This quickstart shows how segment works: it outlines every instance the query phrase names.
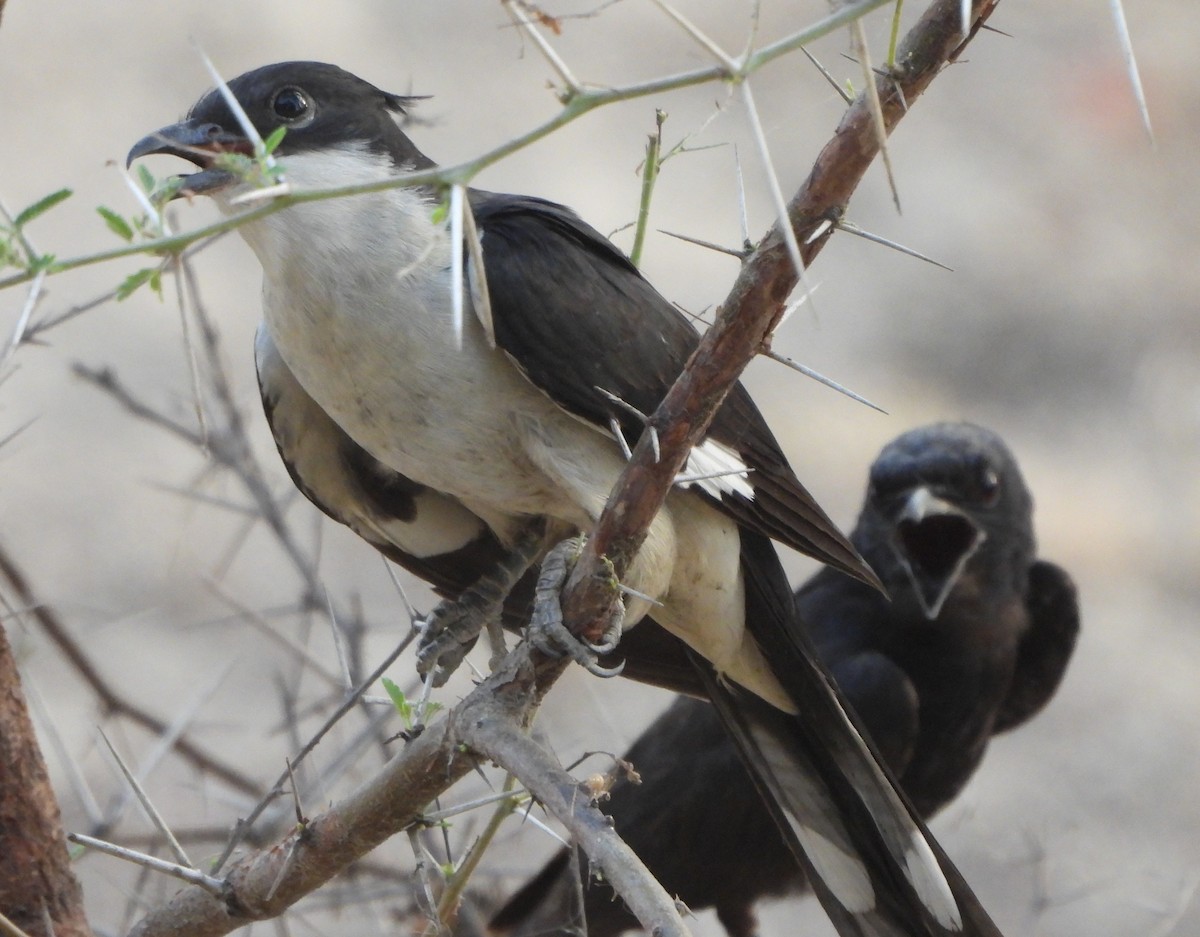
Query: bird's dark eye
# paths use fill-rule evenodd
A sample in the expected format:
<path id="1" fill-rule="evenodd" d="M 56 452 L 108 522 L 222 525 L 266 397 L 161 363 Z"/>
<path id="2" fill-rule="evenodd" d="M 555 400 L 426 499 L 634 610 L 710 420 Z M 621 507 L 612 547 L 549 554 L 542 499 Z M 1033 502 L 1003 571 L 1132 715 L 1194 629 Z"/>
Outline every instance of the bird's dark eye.
<path id="1" fill-rule="evenodd" d="M 989 466 L 983 466 L 980 471 L 977 480 L 977 488 L 980 500 L 988 505 L 995 502 L 999 495 L 1001 486 L 999 477 L 996 471 Z"/>
<path id="2" fill-rule="evenodd" d="M 299 88 L 289 87 L 277 92 L 271 103 L 272 110 L 279 118 L 290 123 L 300 120 L 310 113 L 311 106 L 305 94 Z"/>

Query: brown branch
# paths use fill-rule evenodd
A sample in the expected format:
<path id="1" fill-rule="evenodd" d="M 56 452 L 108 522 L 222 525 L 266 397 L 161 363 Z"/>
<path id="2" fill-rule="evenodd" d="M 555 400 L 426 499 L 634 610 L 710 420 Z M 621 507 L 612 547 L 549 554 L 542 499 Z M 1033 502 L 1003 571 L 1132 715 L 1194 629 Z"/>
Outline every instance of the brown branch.
<path id="1" fill-rule="evenodd" d="M 750 361 L 769 346 L 771 335 L 799 278 L 777 223 L 747 259 L 713 326 L 706 332 L 687 367 L 649 421 L 659 437 L 657 454 L 647 433 L 643 434 L 574 570 L 564 595 L 564 617 L 573 630 L 594 640 L 611 602 L 611 591 L 601 587 L 606 578 L 603 557 L 621 577 L 642 544 L 651 521 L 661 507 L 691 448 L 701 441 L 712 418 Z M 850 106 L 829 143 L 821 151 L 807 179 L 788 204 L 788 214 L 807 267 L 827 242 L 834 228 L 817 234 L 821 227 L 840 218 L 855 189 L 881 148 L 865 92 Z M 899 46 L 895 69 L 875 80 L 886 127 L 889 134 L 940 70 L 957 56 L 966 43 L 960 35 L 961 5 L 958 0 L 935 0 Z M 972 38 L 1000 0 L 974 0 Z"/>
<path id="2" fill-rule="evenodd" d="M 293 830 L 277 844 L 240 859 L 228 869 L 225 893 L 218 897 L 198 887 L 187 887 L 143 918 L 129 934 L 134 937 L 219 937 L 252 921 L 275 917 L 390 837 L 421 822 L 420 812 L 431 800 L 477 765 L 476 752 L 501 763 L 578 835 L 587 852 L 609 879 L 629 890 L 625 897 L 666 935 L 686 935 L 673 904 L 574 781 L 524 731 L 551 681 L 564 665 L 535 662 L 524 643 L 507 657 L 504 663 L 447 716 L 426 729 L 369 782 L 325 812 Z"/>
<path id="3" fill-rule="evenodd" d="M 676 905 L 638 857 L 617 834 L 611 820 L 595 806 L 585 785 L 571 776 L 510 717 L 467 725 L 464 740 L 475 750 L 504 765 L 548 811 L 564 823 L 575 842 L 583 846 L 592 868 L 599 870 L 604 880 L 611 884 L 648 933 L 664 937 L 687 937 L 688 932 Z"/>
<path id="4" fill-rule="evenodd" d="M 81 888 L 73 873 L 63 837 L 61 816 L 29 715 L 16 664 L 4 627 L 0 627 L 0 907 L 6 919 L 32 937 L 91 937 L 84 913 Z"/>

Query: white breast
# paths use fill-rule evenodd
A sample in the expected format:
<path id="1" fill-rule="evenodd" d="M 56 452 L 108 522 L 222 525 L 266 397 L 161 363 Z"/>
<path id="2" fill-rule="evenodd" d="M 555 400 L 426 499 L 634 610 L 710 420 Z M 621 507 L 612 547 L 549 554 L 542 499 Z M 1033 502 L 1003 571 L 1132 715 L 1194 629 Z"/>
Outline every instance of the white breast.
<path id="1" fill-rule="evenodd" d="M 415 480 L 483 506 L 489 504 L 508 513 L 548 513 L 574 524 L 587 524 L 591 513 L 530 457 L 525 442 L 530 435 L 553 438 L 555 446 L 587 445 L 598 450 L 579 486 L 593 488 L 600 505 L 621 464 L 614 443 L 566 414 L 528 382 L 502 353 L 489 347 L 477 322 L 469 315 L 460 347 L 451 328 L 449 247 L 445 227 L 431 220 L 437 204 L 415 189 L 396 189 L 381 193 L 298 205 L 241 229 L 264 267 L 264 320 L 283 358 L 302 385 L 354 440 L 383 462 Z M 393 171 L 388 161 L 357 147 L 292 157 L 283 163 L 290 183 L 298 190 L 388 177 Z"/>

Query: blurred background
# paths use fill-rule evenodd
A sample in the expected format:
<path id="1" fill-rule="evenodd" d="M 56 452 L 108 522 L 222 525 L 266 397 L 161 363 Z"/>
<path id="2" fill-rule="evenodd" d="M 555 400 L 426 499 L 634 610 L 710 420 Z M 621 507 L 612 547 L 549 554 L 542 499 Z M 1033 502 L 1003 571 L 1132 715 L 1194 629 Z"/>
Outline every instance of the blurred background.
<path id="1" fill-rule="evenodd" d="M 817 296 L 780 330 L 775 348 L 847 384 L 888 410 L 880 415 L 764 359 L 746 377 L 801 476 L 836 520 L 849 526 L 860 504 L 867 466 L 885 441 L 923 421 L 966 418 L 999 430 L 1019 457 L 1036 499 L 1040 550 L 1075 575 L 1083 598 L 1084 634 L 1063 687 L 1042 717 L 994 743 L 977 778 L 932 825 L 1006 933 L 1049 937 L 1192 934 L 1200 930 L 1200 736 L 1197 709 L 1200 663 L 1200 325 L 1200 101 L 1195 50 L 1200 7 L 1164 0 L 1126 5 L 1158 144 L 1152 148 L 1141 127 L 1106 3 L 1062 0 L 1054 4 L 1003 3 L 969 53 L 935 82 L 890 143 L 904 214 L 897 213 L 881 172 L 872 170 L 847 212 L 852 222 L 936 257 L 951 273 L 848 235 L 836 236 L 810 272 Z M 330 631 L 291 613 L 301 582 L 273 538 L 222 503 L 246 501 L 235 479 L 207 469 L 205 456 L 71 375 L 73 363 L 110 368 L 141 400 L 194 426 L 194 394 L 173 283 L 161 302 L 146 290 L 79 315 L 17 350 L 0 385 L 0 438 L 27 427 L 0 449 L 0 541 L 118 689 L 169 720 L 217 678 L 223 680 L 188 732 L 266 785 L 292 750 L 279 687 L 316 697 L 329 693 L 230 604 L 257 610 L 336 670 Z M 209 0 L 205 4 L 10 0 L 0 26 L 0 199 L 14 211 L 65 185 L 76 194 L 27 230 L 37 249 L 68 258 L 116 245 L 95 206 L 137 213 L 119 169 L 133 141 L 180 116 L 210 83 L 193 42 L 229 77 L 267 62 L 305 57 L 335 62 L 392 91 L 426 95 L 411 135 L 441 163 L 471 158 L 556 113 L 551 70 L 493 2 Z M 644 145 L 658 107 L 668 113 L 663 142 L 688 146 L 663 166 L 650 226 L 733 246 L 741 243 L 735 146 L 744 170 L 750 234 L 757 238 L 773 220 L 763 176 L 739 101 L 713 84 L 620 105 L 590 115 L 481 174 L 477 185 L 562 200 L 628 249 Z M 553 44 L 581 81 L 613 86 L 707 65 L 705 53 L 650 3 L 554 0 L 545 11 L 566 17 Z M 46 702 L 38 730 L 62 744 L 47 753 L 70 830 L 93 827 L 67 765 L 73 761 L 103 806 L 123 788 L 97 738 L 97 701 L 38 628 L 20 616 L 4 620 L 30 686 Z M 252 360 L 260 275 L 249 249 L 230 236 L 196 258 L 201 295 L 220 332 L 228 376 L 273 489 L 285 500 L 291 491 L 259 412 Z M 369 668 L 407 631 L 407 618 L 388 573 L 369 548 L 294 498 L 286 514 L 336 604 L 363 612 Z M 782 188 L 794 190 L 840 118 L 844 104 L 801 55 L 779 59 L 752 80 Z M 624 681 L 598 681 L 574 670 L 558 685 L 539 721 L 565 762 L 590 749 L 622 751 L 668 699 Z M 642 266 L 663 294 L 698 313 L 722 300 L 737 271 L 733 259 L 653 233 Z M 147 784 L 169 822 L 226 829 L 247 802 L 169 758 Z M 117 932 L 153 894 L 112 860 L 90 856 L 77 863 L 96 928 Z M 51 278 L 34 323 L 102 295 L 146 262 L 126 260 Z M 676 5 L 730 52 L 747 42 L 752 5 L 679 0 Z M 828 6 L 816 0 L 763 0 L 757 37 L 769 42 L 821 17 Z M 498 853 L 514 880 L 535 869 L 555 843 L 514 820 Z M 830 932 L 815 901 L 806 898 L 765 908 L 763 935 Z M 843 32 L 812 49 L 841 80 L 862 85 Z M 381 919 L 350 909 L 317 931 L 378 934 Z M 150 736 L 110 723 L 117 745 L 136 763 L 155 745 Z M 26 297 L 23 287 L 0 293 L 0 331 L 12 329 Z M 401 872 L 413 865 L 408 843 L 388 844 L 375 860 Z M 214 216 L 209 204 L 177 205 L 175 224 L 191 228 Z M 868 20 L 876 60 L 883 58 L 890 15 L 880 10 Z M 307 805 L 311 812 L 350 788 L 352 773 Z M 128 813 L 114 838 L 148 833 L 142 817 Z M 411 684 L 411 655 L 393 668 L 397 683 Z M 428 609 L 430 593 L 405 580 L 414 603 Z M 398 915 L 400 902 L 385 897 L 371 914 Z M 715 920 L 701 916 L 696 933 L 719 934 Z M 319 898 L 292 919 L 315 921 Z M 789 557 L 797 582 L 812 568 Z M 467 682 L 440 695 L 451 705 Z M 907 26 L 925 7 L 909 3 Z"/>

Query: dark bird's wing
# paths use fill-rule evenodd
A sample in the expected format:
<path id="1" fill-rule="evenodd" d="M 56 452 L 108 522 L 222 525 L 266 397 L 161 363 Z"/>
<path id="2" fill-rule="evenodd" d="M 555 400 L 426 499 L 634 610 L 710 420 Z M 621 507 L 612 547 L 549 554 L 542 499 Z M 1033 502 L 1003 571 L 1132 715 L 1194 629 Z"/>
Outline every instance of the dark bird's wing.
<path id="1" fill-rule="evenodd" d="M 1010 689 L 997 714 L 993 731 L 1002 732 L 1018 726 L 1039 712 L 1051 698 L 1060 684 L 1076 643 L 1080 627 L 1080 618 L 1077 590 L 1070 576 L 1054 563 L 1038 560 L 1030 569 L 1026 603 L 1030 625 L 1021 639 Z"/>
<path id="2" fill-rule="evenodd" d="M 613 396 L 642 414 L 651 415 L 681 372 L 700 339 L 694 327 L 643 278 L 621 252 L 566 207 L 535 198 L 474 191 L 470 202 L 480 229 L 496 342 L 535 385 L 568 411 L 608 432 L 614 418 L 631 446 L 645 429 L 638 417 L 613 402 Z M 797 479 L 749 395 L 741 385 L 736 385 L 710 425 L 708 440 L 734 451 L 746 468 L 753 499 L 727 486 L 717 504 L 739 523 L 873 584 L 874 575 Z M 555 307 L 565 293 L 545 289 L 545 283 L 570 282 L 570 310 Z"/>
<path id="3" fill-rule="evenodd" d="M 825 907 L 843 934 L 992 934 L 996 930 L 949 862 L 935 852 L 928 835 L 849 719 L 807 636 L 797 624 L 792 595 L 771 541 L 772 537 L 869 583 L 878 581 L 795 478 L 761 417 L 739 385 L 719 411 L 700 450 L 715 443 L 750 470 L 742 485 L 720 484 L 704 493 L 740 526 L 745 626 L 798 713 L 769 721 L 780 731 L 760 731 L 762 721 L 748 720 L 746 711 L 759 709 L 758 700 L 739 695 L 722 714 L 752 772 L 781 803 L 793 847 L 814 868 Z M 476 192 L 471 204 L 480 230 L 495 339 L 524 375 L 562 408 L 604 431 L 615 420 L 629 437 L 641 434 L 640 421 L 612 403 L 613 396 L 644 414 L 657 406 L 699 341 L 688 321 L 652 288 L 609 242 L 563 207 L 535 199 Z M 553 282 L 570 282 L 571 291 L 546 289 Z"/>
<path id="4" fill-rule="evenodd" d="M 1053 695 L 1069 659 L 1079 627 L 1078 602 L 1069 576 L 1055 565 L 1032 558 L 1031 503 L 1011 454 L 988 432 L 958 423 L 910 432 L 888 446 L 871 472 L 876 479 L 855 529 L 854 541 L 897 593 L 891 602 L 860 582 L 824 568 L 797 591 L 796 602 L 823 659 L 906 793 L 927 818 L 961 790 L 977 765 L 988 738 L 1034 715 Z M 664 885 L 695 911 L 714 906 L 730 937 L 750 937 L 757 932 L 753 908 L 759 898 L 805 887 L 808 879 L 781 836 L 769 805 L 806 792 L 813 802 L 807 814 L 829 820 L 818 832 L 833 844 L 843 842 L 856 805 L 842 803 L 843 785 L 816 786 L 794 779 L 791 792 L 770 790 L 764 800 L 721 728 L 718 707 L 737 732 L 770 752 L 773 734 L 785 747 L 796 726 L 752 700 L 728 700 L 736 690 L 709 684 L 720 706 L 679 700 L 638 738 L 625 757 L 642 775 L 640 786 L 619 779 L 605 805 L 622 835 Z M 583 890 L 565 850 L 512 897 L 495 919 L 511 937 L 560 932 L 563 922 L 586 920 L 590 937 L 612 937 L 637 923 L 608 887 L 595 882 Z M 935 550 L 950 567 L 959 566 L 947 543 L 936 543 L 939 530 L 973 554 L 949 582 L 950 591 L 937 620 L 928 620 L 919 583 L 902 564 L 895 545 Z M 989 548 L 981 551 L 938 511 L 930 515 L 929 528 L 897 530 L 912 517 L 888 504 L 904 505 L 915 488 L 935 481 L 949 503 L 985 531 Z M 986 504 L 970 501 L 971 479 L 984 476 L 994 469 L 1008 497 Z M 813 762 L 809 777 L 823 777 L 820 762 Z"/>

